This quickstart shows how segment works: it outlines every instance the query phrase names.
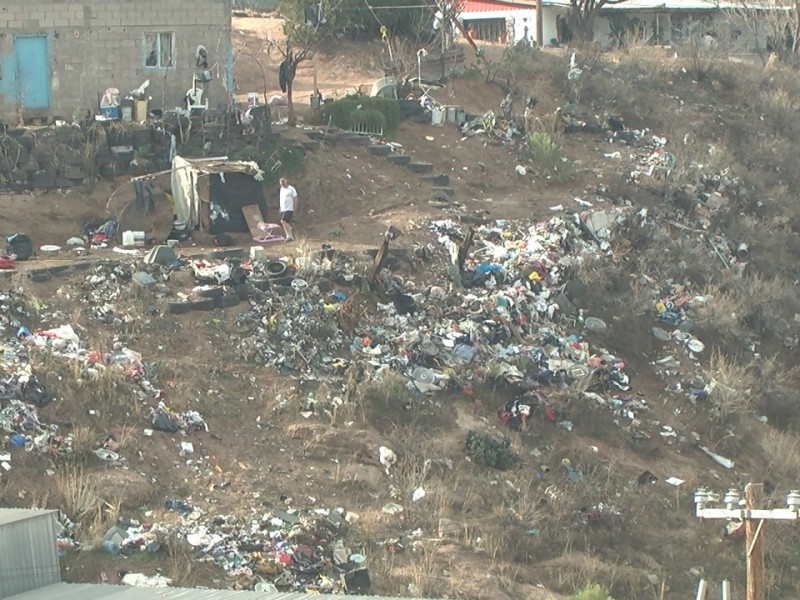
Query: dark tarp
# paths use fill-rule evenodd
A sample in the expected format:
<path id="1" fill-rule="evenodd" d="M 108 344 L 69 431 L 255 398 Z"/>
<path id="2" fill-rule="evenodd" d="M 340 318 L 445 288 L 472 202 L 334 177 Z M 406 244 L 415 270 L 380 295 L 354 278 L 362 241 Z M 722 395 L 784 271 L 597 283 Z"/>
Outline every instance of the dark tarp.
<path id="1" fill-rule="evenodd" d="M 263 220 L 267 220 L 267 205 L 263 195 L 262 183 L 249 174 L 228 172 L 223 175 L 216 173 L 209 175 L 209 221 L 208 232 L 213 235 L 221 233 L 248 233 L 249 229 L 241 209 L 246 206 L 255 205 L 259 207 Z"/>

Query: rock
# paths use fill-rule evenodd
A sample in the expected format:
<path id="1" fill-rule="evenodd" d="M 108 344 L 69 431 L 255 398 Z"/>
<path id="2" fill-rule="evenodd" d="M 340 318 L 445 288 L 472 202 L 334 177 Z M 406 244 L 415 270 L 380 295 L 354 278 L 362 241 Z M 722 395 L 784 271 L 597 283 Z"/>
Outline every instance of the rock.
<path id="1" fill-rule="evenodd" d="M 156 284 L 156 281 L 151 274 L 144 272 L 140 271 L 133 274 L 132 279 L 133 283 L 141 287 L 150 287 Z"/>

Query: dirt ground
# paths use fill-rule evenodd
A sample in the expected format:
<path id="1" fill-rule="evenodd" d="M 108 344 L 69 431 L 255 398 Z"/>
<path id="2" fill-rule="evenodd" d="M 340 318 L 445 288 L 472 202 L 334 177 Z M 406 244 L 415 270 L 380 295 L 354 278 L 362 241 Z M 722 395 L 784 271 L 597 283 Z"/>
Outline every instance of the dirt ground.
<path id="1" fill-rule="evenodd" d="M 678 238 L 676 255 L 664 239 L 631 234 L 630 248 L 617 248 L 616 270 L 584 273 L 579 298 L 586 310 L 612 324 L 606 331 L 586 334 L 587 340 L 623 357 L 636 394 L 648 404 L 647 424 L 656 431 L 664 424 L 696 435 L 721 454 L 735 457 L 736 469 L 726 471 L 691 443 L 656 434 L 637 437 L 618 424 L 626 418 L 567 394 L 552 399 L 573 426 L 572 432 L 543 420 L 524 433 L 505 432 L 496 415 L 506 393 L 478 384 L 473 394 L 445 394 L 410 410 L 390 395 L 374 401 L 360 416 L 302 419 L 296 407 L 314 390 L 267 367 L 242 364 L 236 357 L 245 332 L 234 311 L 154 317 L 147 309 L 156 299 L 131 294 L 114 300 L 131 319 L 115 325 L 97 322 L 76 292 L 87 289 L 86 276 L 75 274 L 38 283 L 17 276 L 11 280 L 46 305 L 50 322 L 29 322 L 29 328 L 53 325 L 57 316 L 71 315 L 85 340 L 100 350 L 119 338 L 144 355 L 173 410 L 199 410 L 209 424 L 209 433 L 143 436 L 146 414 L 134 397 L 104 395 L 101 390 L 70 388 L 48 410 L 48 419 L 100 436 L 124 430 L 128 469 L 98 469 L 97 484 L 109 502 L 120 497 L 125 515 L 154 520 L 172 518 L 160 508 L 166 499 L 183 498 L 212 515 L 251 514 L 292 499 L 298 505 L 343 507 L 360 515 L 353 544 L 370 557 L 374 593 L 409 594 L 410 582 L 418 595 L 448 592 L 452 598 L 499 600 L 518 598 L 564 599 L 588 582 L 603 582 L 618 599 L 689 598 L 699 572 L 715 583 L 728 578 L 742 591 L 744 549 L 741 540 L 724 536 L 722 523 L 702 523 L 693 516 L 692 493 L 703 484 L 719 491 L 754 480 L 781 478 L 763 448 L 783 424 L 756 405 L 733 421 L 719 420 L 712 406 L 689 403 L 671 391 L 656 362 L 666 352 L 653 336 L 652 302 L 635 296 L 645 254 L 678 267 L 660 283 L 689 281 L 690 255 L 706 260 L 693 238 Z M 632 163 L 606 156 L 615 151 L 602 134 L 583 133 L 558 137 L 576 172 L 565 184 L 547 180 L 524 151 L 486 136 L 464 137 L 455 127 L 403 122 L 393 139 L 416 162 L 431 162 L 435 172 L 449 175 L 456 211 L 431 205 L 429 183 L 363 148 L 327 145 L 307 154 L 302 173 L 293 180 L 301 200 L 296 222 L 299 243 L 267 247 L 268 256 L 296 256 L 327 243 L 355 257 L 376 246 L 390 224 L 404 233 L 397 245 L 407 248 L 433 243 L 426 221 L 467 215 L 487 219 L 548 220 L 558 205 L 574 211 L 591 201 L 597 209 L 627 201 L 597 193 L 598 187 L 615 188 Z M 64 245 L 88 219 L 120 215 L 122 229 L 141 228 L 157 239 L 167 233 L 170 217 L 163 201 L 154 215 L 137 214 L 131 182 L 120 178 L 65 192 L 0 195 L 0 233 L 29 232 L 37 245 Z M 64 575 L 68 581 L 115 581 L 118 570 L 169 570 L 184 585 L 230 586 L 223 572 L 204 563 L 185 570 L 179 556 L 122 558 L 89 551 L 66 554 Z M 236 18 L 238 92 L 278 93 L 276 52 L 267 53 L 263 41 L 280 37 L 276 19 Z M 419 483 L 410 475 L 386 476 L 374 452 L 381 445 L 450 465 L 425 484 L 442 504 L 433 509 L 410 507 L 399 522 L 383 514 L 380 507 L 394 498 L 392 487 Z M 339 41 L 315 62 L 322 93 L 336 97 L 382 76 L 377 42 L 367 47 Z M 50 471 L 55 463 L 31 453 L 14 453 L 12 470 L 0 478 L 0 503 L 17 505 L 54 505 L 60 494 Z M 676 139 L 712 120 L 688 83 L 678 90 L 688 99 L 679 117 L 667 117 L 678 83 L 646 97 L 657 107 L 630 112 L 630 120 L 650 120 Z M 526 464 L 524 470 L 502 473 L 476 467 L 464 457 L 463 440 L 469 430 L 507 433 Z M 475 113 L 498 109 L 503 91 L 479 78 L 455 78 L 435 97 Z M 769 537 L 784 542 L 769 558 L 771 600 L 796 597 L 788 582 L 800 545 L 796 531 L 770 526 Z M 771 220 L 776 239 L 789 240 L 759 267 L 759 289 L 798 263 L 792 242 L 797 216 Z M 549 73 L 561 68 L 562 56 L 554 54 L 533 82 L 544 115 L 562 103 L 563 93 Z M 620 505 L 619 514 L 591 522 L 558 512 L 571 501 Z M 431 545 L 396 556 L 385 551 L 384 541 L 420 528 Z M 644 185 L 632 203 L 671 220 L 676 210 Z M 465 531 L 453 542 L 438 539 L 431 511 L 457 519 Z M 593 487 L 570 484 L 561 470 L 564 458 L 580 465 Z M 600 91 L 584 90 L 584 102 L 599 113 L 620 111 L 626 97 L 599 108 Z M 193 254 L 208 249 L 209 238 L 200 235 L 180 251 Z M 311 91 L 311 64 L 298 73 L 297 92 Z M 407 274 L 444 285 L 443 269 Z M 787 372 L 797 363 L 797 347 L 780 348 Z M 69 373 L 54 366 L 48 380 L 56 387 Z M 191 457 L 179 455 L 180 441 L 192 441 L 197 452 Z M 647 470 L 659 480 L 654 486 L 634 483 Z M 767 240 L 751 239 L 751 253 L 767 252 Z M 277 210 L 277 189 L 266 190 L 270 210 Z M 115 257 L 110 249 L 90 252 L 91 260 Z M 300 129 L 281 132 L 284 138 L 308 139 Z M 776 290 L 768 302 L 791 307 Z M 542 484 L 549 490 L 546 499 L 529 491 Z M 781 447 L 788 455 L 797 455 L 797 441 Z M 797 332 L 789 327 L 772 336 L 780 340 Z M 50 264 L 40 256 L 24 269 Z M 186 283 L 169 282 L 170 289 L 188 291 Z M 671 476 L 684 482 L 675 488 L 663 482 Z M 789 474 L 780 491 L 798 483 Z M 239 235 L 235 242 L 247 248 L 249 236 Z M 709 363 L 706 355 L 694 365 L 699 369 Z M 795 435 L 786 416 L 788 440 Z M 787 388 L 797 391 L 796 373 Z M 743 302 L 729 312 L 746 310 Z M 53 259 L 73 260 L 65 253 Z"/>

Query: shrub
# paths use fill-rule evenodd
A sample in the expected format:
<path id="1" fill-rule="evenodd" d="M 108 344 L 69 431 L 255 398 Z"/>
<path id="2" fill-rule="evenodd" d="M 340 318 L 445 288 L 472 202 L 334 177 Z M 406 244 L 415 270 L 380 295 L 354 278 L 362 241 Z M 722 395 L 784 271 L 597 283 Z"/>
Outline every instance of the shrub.
<path id="1" fill-rule="evenodd" d="M 534 161 L 548 178 L 552 178 L 559 182 L 564 182 L 568 180 L 572 174 L 573 169 L 572 165 L 565 157 L 561 148 L 552 138 L 547 132 L 533 132 L 528 137 L 528 149 Z"/>
<path id="2" fill-rule="evenodd" d="M 482 434 L 471 431 L 467 434 L 466 447 L 466 454 L 474 461 L 501 470 L 506 470 L 511 468 L 519 463 L 519 457 L 510 447 L 511 441 L 506 437 L 498 439 L 486 434 Z"/>
<path id="3" fill-rule="evenodd" d="M 570 600 L 613 600 L 613 599 L 605 588 L 598 584 L 588 584 L 572 596 Z"/>
<path id="4" fill-rule="evenodd" d="M 342 129 L 350 129 L 355 125 L 380 123 L 385 134 L 389 135 L 396 130 L 400 116 L 398 101 L 389 98 L 371 97 L 359 95 L 357 96 L 348 96 L 333 103 L 330 107 L 330 115 L 332 123 Z M 377 118 L 376 113 L 382 117 L 382 122 Z"/>

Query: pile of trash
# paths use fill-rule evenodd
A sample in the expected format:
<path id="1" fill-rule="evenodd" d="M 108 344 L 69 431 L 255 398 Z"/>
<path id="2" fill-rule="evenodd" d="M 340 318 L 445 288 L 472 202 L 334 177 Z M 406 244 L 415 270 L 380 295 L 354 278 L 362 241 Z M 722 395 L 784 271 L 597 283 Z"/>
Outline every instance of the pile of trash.
<path id="1" fill-rule="evenodd" d="M 0 342 L 0 364 L 4 373 L 0 381 L 0 432 L 7 434 L 10 447 L 61 455 L 72 453 L 73 439 L 71 433 L 62 433 L 57 425 L 48 423 L 40 416 L 40 411 L 58 399 L 36 374 L 31 359 L 36 352 L 44 352 L 48 355 L 74 364 L 77 368 L 78 377 L 86 381 L 96 381 L 106 369 L 117 369 L 121 375 L 137 387 L 142 399 L 161 401 L 153 410 L 154 428 L 166 431 L 185 431 L 208 430 L 205 420 L 194 410 L 179 415 L 168 410 L 163 401 L 165 393 L 149 381 L 141 355 L 125 347 L 119 342 L 113 342 L 109 352 L 86 349 L 71 325 L 31 331 L 16 320 L 10 320 L 1 326 L 6 330 L 17 328 L 15 337 Z M 108 445 L 98 443 L 97 454 L 100 459 L 114 462 L 119 459 Z M 27 314 L 22 304 L 17 301 L 18 313 Z"/>
<path id="2" fill-rule="evenodd" d="M 172 524 L 121 519 L 118 525 L 110 528 L 102 539 L 101 548 L 111 554 L 129 556 L 143 552 L 156 553 L 176 538 L 192 547 L 196 560 L 212 563 L 224 570 L 234 589 L 265 591 L 339 593 L 368 593 L 370 586 L 369 572 L 365 567 L 366 557 L 347 548 L 345 542 L 350 522 L 358 516 L 341 509 L 318 508 L 299 511 L 289 509 L 275 509 L 254 517 L 240 517 L 225 515 L 210 517 L 198 508 L 184 501 L 172 499 L 165 501 L 163 509 L 180 514 L 180 523 Z M 147 587 L 157 587 L 154 581 L 132 580 L 123 583 Z M 155 512 L 148 512 L 147 517 L 156 517 Z"/>
<path id="3" fill-rule="evenodd" d="M 515 120 L 510 118 L 504 118 L 496 114 L 493 110 L 489 110 L 484 114 L 467 121 L 459 127 L 462 134 L 467 137 L 471 137 L 483 134 L 488 136 L 506 141 L 510 141 L 520 137 L 524 134 L 524 127 L 518 126 Z"/>

